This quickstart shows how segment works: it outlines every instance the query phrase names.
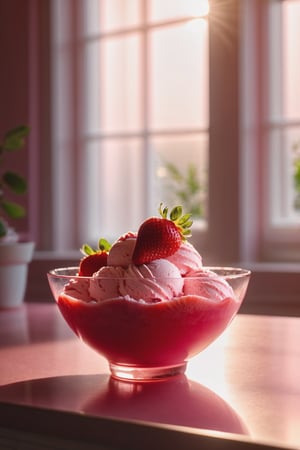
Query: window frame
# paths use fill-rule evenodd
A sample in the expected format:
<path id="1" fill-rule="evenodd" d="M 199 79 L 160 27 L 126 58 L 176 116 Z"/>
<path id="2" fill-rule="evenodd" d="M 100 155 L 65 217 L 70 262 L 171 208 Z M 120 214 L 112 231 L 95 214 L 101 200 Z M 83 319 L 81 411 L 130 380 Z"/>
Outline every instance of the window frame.
<path id="1" fill-rule="evenodd" d="M 253 96 L 254 91 L 261 93 L 264 85 L 260 65 L 265 56 L 265 49 L 258 46 L 260 38 L 266 31 L 266 3 L 259 0 L 243 0 L 247 25 L 243 32 L 236 26 L 230 58 L 224 58 L 221 41 L 215 56 L 209 59 L 215 82 L 223 83 L 226 79 L 226 89 L 215 89 L 212 83 L 210 92 L 211 110 L 211 120 L 210 127 L 214 135 L 210 148 L 210 162 L 211 174 L 210 181 L 209 212 L 212 222 L 207 234 L 197 231 L 194 238 L 199 249 L 204 256 L 206 264 L 237 264 L 249 267 L 253 272 L 248 295 L 248 301 L 243 308 L 244 312 L 272 313 L 276 309 L 283 314 L 288 314 L 287 306 L 292 305 L 297 307 L 299 264 L 265 263 L 268 250 L 264 242 L 263 204 L 264 200 L 262 178 L 265 169 L 266 159 L 262 116 L 266 106 L 261 96 Z M 78 250 L 74 250 L 74 215 L 75 211 L 74 198 L 76 191 L 71 189 L 64 199 L 60 197 L 60 191 L 53 188 L 55 169 L 60 157 L 64 160 L 65 155 L 62 151 L 56 160 L 53 154 L 62 150 L 61 143 L 52 138 L 55 125 L 52 115 L 52 130 L 43 128 L 38 140 L 33 145 L 43 147 L 43 155 L 40 162 L 41 198 L 36 217 L 35 235 L 39 241 L 29 275 L 30 282 L 27 296 L 32 302 L 51 298 L 44 280 L 45 272 L 50 268 L 64 264 L 72 265 L 78 261 Z M 72 114 L 67 130 L 69 151 L 75 151 L 76 171 L 80 166 L 80 158 L 78 137 L 75 132 L 80 117 L 76 114 Z M 47 75 L 42 69 L 39 75 L 43 93 L 51 104 L 51 89 Z M 49 27 L 40 28 L 35 22 L 44 45 L 51 55 L 50 34 Z M 284 292 L 277 292 L 271 280 L 278 275 L 284 286 L 289 279 Z M 65 217 L 66 212 L 63 206 L 68 201 L 68 219 L 61 238 L 57 239 L 57 234 Z M 227 4 L 238 19 L 240 0 L 229 0 Z M 247 53 L 240 55 L 245 40 L 251 38 L 252 44 Z M 50 1 L 44 12 L 44 19 L 51 24 Z M 63 0 L 70 9 L 70 18 L 74 15 L 74 0 Z M 74 51 L 71 50 L 70 67 L 74 68 L 78 64 Z M 49 110 L 40 97 L 40 111 L 45 113 L 48 118 Z M 76 103 L 70 94 L 67 105 L 75 112 Z M 223 116 L 227 117 L 235 117 L 224 130 Z M 218 31 L 215 27 L 211 32 L 212 42 L 218 40 Z M 224 73 L 217 73 L 214 67 L 218 68 L 220 59 L 223 63 Z M 225 146 L 230 149 L 229 158 L 219 152 Z M 239 96 L 240 88 L 244 94 L 251 81 L 247 98 Z M 60 214 L 55 214 L 57 201 L 61 201 Z M 211 0 L 211 10 L 217 8 L 218 0 Z M 246 110 L 243 102 L 251 100 Z M 77 83 L 73 82 L 70 91 L 74 90 Z M 226 9 L 222 18 L 226 21 Z M 257 31 L 253 40 L 253 28 Z M 45 62 L 45 57 L 39 63 Z M 212 204 L 217 208 L 212 210 Z"/>
<path id="2" fill-rule="evenodd" d="M 275 58 L 274 53 L 282 52 L 281 44 L 282 38 L 282 27 L 280 10 L 284 0 L 268 0 L 268 6 L 263 9 L 265 34 L 264 41 L 263 59 L 261 61 L 261 80 L 262 92 L 264 92 L 264 101 L 261 106 L 262 112 L 262 134 L 261 138 L 262 158 L 261 157 L 263 171 L 261 175 L 262 182 L 263 202 L 261 214 L 261 245 L 260 260 L 265 261 L 284 263 L 300 263 L 300 242 L 299 238 L 300 224 L 300 215 L 299 218 L 299 223 L 272 224 L 272 188 L 274 192 L 274 187 L 275 180 L 271 180 L 270 163 L 272 146 L 271 141 L 271 134 L 273 130 L 282 130 L 287 129 L 296 125 L 300 127 L 300 120 L 286 119 L 283 117 L 272 117 L 272 102 L 282 102 L 280 61 L 281 57 Z M 276 74 L 277 79 L 271 78 L 270 71 L 272 71 L 272 77 Z M 273 28 L 275 21 L 277 25 L 276 32 Z M 274 91 L 279 91 L 275 98 Z M 265 178 L 264 174 L 269 174 Z M 278 67 L 273 66 L 276 63 Z"/>
<path id="3" fill-rule="evenodd" d="M 216 0 L 210 0 L 209 47 L 210 83 L 209 100 L 210 104 L 209 131 L 210 136 L 209 165 L 208 229 L 194 229 L 193 243 L 206 255 L 207 264 L 221 264 L 248 261 L 256 262 L 265 259 L 266 247 L 263 233 L 264 225 L 263 208 L 266 189 L 262 182 L 266 157 L 264 150 L 263 116 L 266 109 L 266 98 L 262 95 L 254 95 L 258 92 L 262 93 L 265 80 L 260 69 L 265 57 L 266 48 L 260 46 L 261 41 L 265 42 L 267 30 L 267 4 L 258 0 L 243 0 L 243 13 L 241 17 L 240 0 L 230 0 L 221 4 Z M 77 107 L 82 103 L 79 67 L 81 63 L 76 47 L 78 43 L 75 37 L 78 32 L 76 16 L 80 2 L 66 0 L 63 6 L 70 11 L 67 15 L 69 22 L 65 28 L 66 39 L 69 44 L 69 59 L 66 72 L 79 74 L 72 78 L 66 103 L 66 110 L 78 111 L 64 123 L 68 114 L 55 112 L 52 119 L 53 126 L 54 148 L 61 148 L 64 140 L 68 144 L 64 152 L 55 151 L 53 166 L 62 167 L 70 175 L 72 171 L 77 174 L 79 183 L 68 188 L 66 193 L 60 187 L 65 177 L 54 177 L 57 188 L 53 193 L 52 206 L 60 212 L 54 216 L 53 229 L 52 249 L 66 251 L 74 249 L 78 232 L 78 221 L 76 217 L 76 198 L 81 198 L 77 187 L 80 182 L 80 168 L 82 164 L 80 150 L 81 138 L 78 132 L 72 134 L 72 130 L 79 130 L 81 114 Z M 220 23 L 227 24 L 224 28 L 225 38 L 220 37 Z M 59 86 L 55 82 L 55 73 L 52 72 L 54 92 Z M 57 130 L 60 126 L 66 134 L 59 137 Z M 255 40 L 251 34 L 253 27 L 257 30 Z M 245 95 L 250 85 L 250 93 L 246 100 Z M 67 204 L 69 213 L 67 217 L 64 213 Z M 239 27 L 239 21 L 243 19 L 243 27 Z M 248 51 L 244 52 L 246 40 Z M 143 139 L 147 141 L 147 131 Z M 72 165 L 67 164 L 71 159 Z"/>
<path id="4" fill-rule="evenodd" d="M 217 9 L 218 21 L 210 23 L 209 32 L 210 49 L 215 46 L 214 57 L 210 56 L 210 71 L 212 79 L 209 95 L 210 101 L 210 145 L 209 164 L 210 170 L 213 174 L 209 181 L 209 229 L 195 229 L 193 241 L 195 245 L 212 255 L 209 260 L 213 262 L 214 258 L 220 262 L 229 261 L 235 261 L 240 259 L 240 228 L 239 205 L 241 201 L 241 194 L 238 188 L 239 181 L 237 175 L 240 168 L 238 155 L 239 141 L 239 123 L 238 119 L 240 111 L 238 88 L 240 84 L 239 77 L 239 33 L 238 26 L 239 4 L 238 0 L 230 0 L 230 8 L 219 7 L 217 0 L 211 0 L 211 15 Z M 72 224 L 76 223 L 76 195 L 81 196 L 76 187 L 68 188 L 66 192 L 59 188 L 59 174 L 54 184 L 58 187 L 53 191 L 53 202 L 59 213 L 55 216 L 53 226 L 54 231 L 53 250 L 61 249 L 68 250 L 73 249 L 78 231 Z M 66 115 L 61 107 L 62 114 L 56 111 L 53 116 L 53 122 L 54 148 L 60 148 L 64 139 L 68 144 L 64 153 L 58 151 L 54 157 L 54 165 L 64 168 L 62 172 L 71 174 L 72 170 L 80 177 L 80 135 L 72 136 L 71 130 L 79 130 L 80 112 L 68 118 L 68 122 L 64 123 Z M 74 111 L 81 102 L 77 82 L 75 76 L 66 99 L 67 108 Z M 219 40 L 218 20 L 230 23 L 231 29 L 224 30 L 230 33 L 230 45 L 225 41 Z M 75 49 L 77 39 L 73 38 L 73 49 L 70 54 L 69 66 L 65 70 L 70 73 L 79 66 Z M 70 11 L 69 17 L 76 23 L 76 2 L 68 0 L 64 4 Z M 67 41 L 72 43 L 72 33 L 76 33 L 76 29 L 69 26 L 72 20 L 65 28 Z M 230 212 L 225 215 L 222 207 L 217 208 L 210 205 L 222 205 L 227 204 Z M 72 160 L 73 167 L 68 166 L 71 149 L 75 155 Z M 53 86 L 54 90 L 59 88 L 55 81 L 55 72 L 53 72 L 54 82 Z M 230 149 L 229 157 L 226 152 L 220 152 L 220 148 Z M 58 134 L 61 127 L 66 133 L 66 137 Z M 221 64 L 223 68 L 222 73 L 214 68 Z M 69 212 L 68 217 L 63 213 L 67 204 Z M 219 182 L 223 183 L 224 189 L 219 190 Z M 227 120 L 225 126 L 222 121 L 224 116 Z M 224 235 L 232 237 L 224 241 Z M 67 62 L 64 58 L 62 62 L 65 66 Z M 60 70 L 56 61 L 56 71 Z M 225 79 L 226 90 L 223 89 Z M 218 100 L 222 96 L 222 103 Z M 65 177 L 61 176 L 62 182 Z"/>
<path id="5" fill-rule="evenodd" d="M 135 131 L 100 131 L 97 133 L 82 133 L 78 140 L 82 146 L 86 143 L 96 141 L 97 139 L 101 142 L 111 142 L 115 139 L 120 138 L 125 142 L 131 138 L 139 138 L 141 141 L 143 163 L 141 169 L 144 175 L 144 182 L 142 189 L 144 188 L 142 218 L 152 214 L 154 203 L 152 189 L 153 180 L 148 176 L 149 172 L 149 162 L 154 157 L 150 150 L 151 144 L 151 139 L 159 137 L 176 137 L 177 135 L 190 137 L 197 134 L 202 135 L 209 133 L 209 129 L 203 126 L 193 127 L 171 128 L 173 127 L 159 129 L 157 128 L 152 129 L 149 125 L 149 113 L 147 93 L 149 89 L 148 62 L 148 43 L 149 35 L 153 30 L 157 30 L 183 24 L 191 20 L 191 17 L 185 17 L 165 19 L 159 21 L 149 22 L 147 19 L 147 0 L 141 0 L 141 24 L 137 26 L 127 27 L 121 29 L 109 30 L 105 30 L 97 35 L 86 38 L 87 41 L 103 40 L 121 36 L 125 36 L 135 32 L 140 33 L 144 54 L 142 54 L 142 65 L 141 69 L 142 75 L 142 96 L 141 100 L 142 108 L 142 125 L 141 130 Z M 84 104 L 81 82 L 82 78 L 81 76 L 77 88 L 79 95 L 79 104 Z M 79 52 L 79 67 L 83 68 L 82 48 Z M 82 16 L 82 10 L 80 13 L 80 7 L 85 3 L 79 2 L 79 8 L 77 8 L 77 15 Z M 79 230 L 79 235 L 84 236 L 83 224 L 81 224 L 81 230 Z M 198 230 L 204 226 L 199 226 L 196 233 L 198 235 Z"/>

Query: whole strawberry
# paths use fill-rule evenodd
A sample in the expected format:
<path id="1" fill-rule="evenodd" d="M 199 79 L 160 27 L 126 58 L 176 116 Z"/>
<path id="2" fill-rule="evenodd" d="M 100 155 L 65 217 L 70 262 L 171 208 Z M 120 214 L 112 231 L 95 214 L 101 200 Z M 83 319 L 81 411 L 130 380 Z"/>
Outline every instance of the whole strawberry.
<path id="1" fill-rule="evenodd" d="M 107 265 L 107 261 L 108 253 L 110 248 L 110 244 L 104 239 L 100 239 L 98 244 L 98 248 L 94 249 L 86 244 L 82 246 L 81 251 L 85 256 L 81 259 L 79 269 L 78 276 L 92 276 L 96 272 L 102 267 Z"/>
<path id="2" fill-rule="evenodd" d="M 182 215 L 182 206 L 177 206 L 172 209 L 168 219 L 168 208 L 166 207 L 162 209 L 162 203 L 159 209 L 160 217 L 150 217 L 142 223 L 138 231 L 136 243 L 133 255 L 133 264 L 138 265 L 148 263 L 154 260 L 168 257 L 175 253 L 186 238 L 191 235 L 190 230 L 192 223 L 191 219 L 191 214 Z"/>

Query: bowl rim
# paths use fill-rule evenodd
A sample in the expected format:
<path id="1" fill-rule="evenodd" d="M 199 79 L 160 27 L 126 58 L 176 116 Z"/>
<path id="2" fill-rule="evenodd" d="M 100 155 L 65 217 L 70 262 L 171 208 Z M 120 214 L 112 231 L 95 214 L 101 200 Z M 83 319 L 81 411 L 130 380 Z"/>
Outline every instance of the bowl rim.
<path id="1" fill-rule="evenodd" d="M 198 269 L 210 270 L 223 278 L 227 280 L 243 278 L 247 278 L 252 274 L 251 270 L 240 267 L 226 266 L 203 266 Z M 79 276 L 78 274 L 79 266 L 69 266 L 65 267 L 61 267 L 52 269 L 48 271 L 47 275 L 51 277 L 69 280 L 73 278 L 90 279 L 93 277 L 91 276 Z M 60 273 L 61 272 L 65 272 L 70 271 L 77 272 L 77 273 L 70 274 Z M 197 275 L 195 275 L 188 278 L 197 278 Z M 157 279 L 161 277 L 155 277 Z M 160 278 L 165 278 L 164 276 Z"/>

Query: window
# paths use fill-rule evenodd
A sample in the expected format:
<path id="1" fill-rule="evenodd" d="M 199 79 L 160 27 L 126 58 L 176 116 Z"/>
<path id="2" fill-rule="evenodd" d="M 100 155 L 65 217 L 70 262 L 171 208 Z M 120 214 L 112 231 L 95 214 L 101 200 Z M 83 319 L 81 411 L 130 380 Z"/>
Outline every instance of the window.
<path id="1" fill-rule="evenodd" d="M 100 235 L 112 239 L 127 229 L 134 229 L 144 216 L 155 212 L 160 200 L 171 205 L 185 197 L 193 201 L 187 207 L 195 210 L 196 222 L 193 241 L 207 257 L 206 263 L 245 261 L 299 260 L 300 250 L 297 246 L 299 212 L 297 208 L 298 195 L 295 174 L 299 144 L 300 117 L 297 90 L 299 85 L 299 58 L 294 57 L 299 36 L 299 0 L 245 0 L 207 1 L 111 0 L 53 0 L 52 5 L 54 114 L 53 120 L 55 183 L 54 249 L 63 250 L 77 248 L 84 241 L 95 242 Z"/>
<path id="2" fill-rule="evenodd" d="M 76 236 L 71 237 L 65 224 L 65 203 L 72 197 L 72 192 L 57 191 L 56 199 L 58 208 L 61 212 L 56 219 L 56 246 L 61 249 L 63 245 L 73 246 L 74 240 L 96 242 L 100 234 L 112 240 L 127 229 L 135 229 L 145 216 L 157 212 L 160 201 L 170 205 L 181 204 L 192 214 L 200 227 L 205 228 L 207 221 L 209 102 L 208 20 L 207 15 L 209 9 L 208 0 L 163 1 L 115 0 L 64 2 L 58 0 L 53 3 L 54 52 L 56 56 L 54 76 L 54 87 L 57 94 L 54 121 L 54 131 L 60 148 L 65 133 L 70 133 L 71 122 L 76 124 L 74 137 L 77 150 L 77 167 L 63 155 L 58 155 L 56 163 L 61 169 L 58 180 L 74 170 L 78 182 L 75 188 L 77 198 L 80 202 L 80 212 L 73 211 L 73 220 L 77 225 Z M 76 102 L 78 116 L 66 119 L 67 111 L 74 102 L 73 95 L 77 98 Z M 76 18 L 76 29 L 72 29 L 72 21 L 66 24 L 66 16 Z M 71 71 L 76 70 L 76 75 L 72 77 Z M 62 79 L 70 80 L 63 84 Z"/>
<path id="3" fill-rule="evenodd" d="M 89 179 L 84 183 L 85 215 L 86 220 L 81 229 L 82 239 L 87 230 L 93 241 L 99 237 L 99 231 L 112 238 L 129 229 L 135 229 L 145 215 L 155 213 L 160 201 L 170 204 L 182 202 L 196 212 L 199 218 L 204 217 L 204 195 L 206 188 L 208 133 L 208 27 L 207 20 L 195 17 L 207 12 L 208 4 L 207 0 L 178 2 L 108 0 L 99 2 L 81 3 L 81 64 L 84 68 L 81 87 L 83 110 L 81 143 Z"/>
<path id="4" fill-rule="evenodd" d="M 268 20 L 269 40 L 266 48 L 268 57 L 266 61 L 268 65 L 267 70 L 268 77 L 265 81 L 268 91 L 265 122 L 265 146 L 267 150 L 265 158 L 267 167 L 266 198 L 266 204 L 264 220 L 265 226 L 265 256 L 270 259 L 280 259 L 299 260 L 300 196 L 300 105 L 299 101 L 300 91 L 300 61 L 298 55 L 298 44 L 300 37 L 300 0 L 295 0 L 269 1 Z"/>

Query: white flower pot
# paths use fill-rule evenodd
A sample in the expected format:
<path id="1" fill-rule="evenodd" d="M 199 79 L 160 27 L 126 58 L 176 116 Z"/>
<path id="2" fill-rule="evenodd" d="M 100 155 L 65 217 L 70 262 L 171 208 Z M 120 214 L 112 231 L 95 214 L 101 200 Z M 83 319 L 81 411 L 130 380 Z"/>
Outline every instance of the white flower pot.
<path id="1" fill-rule="evenodd" d="M 6 243 L 0 244 L 0 308 L 14 308 L 20 306 L 24 299 L 27 281 L 28 265 L 32 259 L 34 248 L 34 242 L 16 242 L 14 243 Z"/>

